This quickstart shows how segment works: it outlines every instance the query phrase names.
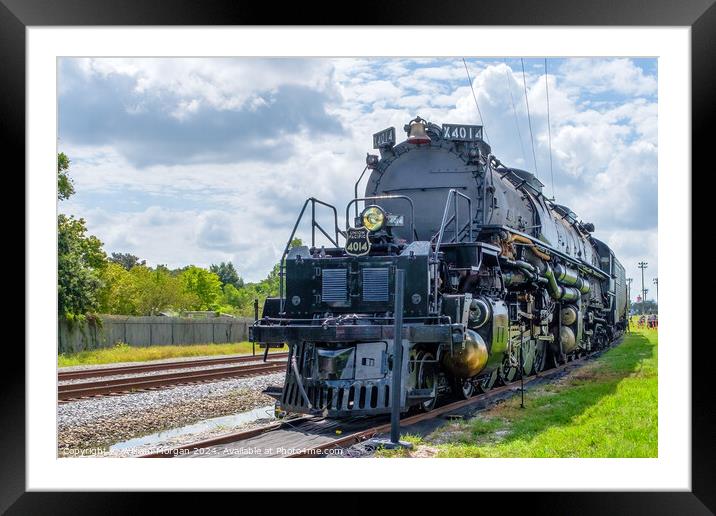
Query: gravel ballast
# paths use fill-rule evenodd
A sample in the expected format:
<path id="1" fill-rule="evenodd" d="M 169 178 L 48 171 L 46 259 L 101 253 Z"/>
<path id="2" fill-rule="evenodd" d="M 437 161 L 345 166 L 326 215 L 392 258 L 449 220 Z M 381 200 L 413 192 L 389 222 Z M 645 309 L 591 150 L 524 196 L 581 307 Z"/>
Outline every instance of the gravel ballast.
<path id="1" fill-rule="evenodd" d="M 273 404 L 273 398 L 261 393 L 267 386 L 283 385 L 284 373 L 270 375 L 232 379 L 215 382 L 181 386 L 167 389 L 116 396 L 109 396 L 61 404 L 57 406 L 58 454 L 62 456 L 73 455 L 78 449 L 95 448 L 105 448 L 115 443 L 167 429 L 180 427 L 206 419 L 238 413 Z M 188 441 L 195 442 L 196 436 L 187 436 Z"/>

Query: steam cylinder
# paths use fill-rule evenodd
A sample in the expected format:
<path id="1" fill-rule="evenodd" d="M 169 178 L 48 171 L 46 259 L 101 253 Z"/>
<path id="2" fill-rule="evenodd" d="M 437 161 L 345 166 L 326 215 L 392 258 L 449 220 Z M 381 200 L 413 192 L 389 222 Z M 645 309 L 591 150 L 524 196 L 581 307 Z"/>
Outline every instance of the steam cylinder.
<path id="1" fill-rule="evenodd" d="M 444 353 L 442 362 L 445 368 L 457 378 L 469 378 L 475 376 L 484 368 L 487 363 L 489 355 L 487 347 L 482 337 L 475 331 L 468 329 L 465 332 L 465 339 L 463 344 L 463 348 L 459 350 L 455 347 L 454 353 Z"/>

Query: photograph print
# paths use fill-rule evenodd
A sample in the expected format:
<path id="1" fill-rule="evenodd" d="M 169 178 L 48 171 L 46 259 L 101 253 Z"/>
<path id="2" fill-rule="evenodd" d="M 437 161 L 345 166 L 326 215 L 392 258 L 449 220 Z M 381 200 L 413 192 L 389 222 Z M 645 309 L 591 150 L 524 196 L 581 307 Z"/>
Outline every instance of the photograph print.
<path id="1" fill-rule="evenodd" d="M 58 58 L 57 209 L 58 256 L 57 457 L 205 457 L 238 458 L 316 456 L 331 458 L 658 458 L 657 58 L 466 57 L 412 58 Z"/>

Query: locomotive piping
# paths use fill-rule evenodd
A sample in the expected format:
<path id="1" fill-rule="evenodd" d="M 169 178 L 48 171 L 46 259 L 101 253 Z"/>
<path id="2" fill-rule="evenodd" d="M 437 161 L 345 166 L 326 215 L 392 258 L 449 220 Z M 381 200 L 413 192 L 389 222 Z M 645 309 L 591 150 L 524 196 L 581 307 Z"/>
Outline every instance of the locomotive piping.
<path id="1" fill-rule="evenodd" d="M 573 301 L 579 299 L 582 292 L 581 288 L 587 288 L 587 293 L 589 290 L 589 283 L 579 278 L 575 283 L 582 286 L 580 287 L 573 287 L 560 285 L 554 272 L 549 263 L 545 263 L 545 269 L 543 276 L 547 279 L 549 294 L 556 300 Z"/>
<path id="2" fill-rule="evenodd" d="M 557 282 L 556 278 L 552 269 L 549 264 L 550 263 L 545 263 L 545 270 L 544 275 L 548 281 L 548 288 L 550 293 L 554 299 L 558 300 L 562 297 L 564 290 Z"/>
<path id="3" fill-rule="evenodd" d="M 298 368 L 295 356 L 291 356 L 291 366 L 301 395 L 306 403 L 309 410 L 311 410 L 313 407 L 306 393 L 301 380 L 301 376 Z"/>
<path id="4" fill-rule="evenodd" d="M 536 274 L 536 268 L 531 264 L 525 261 L 521 260 L 516 260 L 515 263 L 516 266 L 524 270 L 526 270 L 532 273 L 532 274 Z"/>
<path id="5" fill-rule="evenodd" d="M 525 261 L 519 260 L 513 260 L 506 258 L 502 257 L 505 263 L 506 263 L 521 270 L 525 275 L 533 280 L 538 280 L 539 278 L 537 268 L 533 265 Z"/>
<path id="6" fill-rule="evenodd" d="M 526 237 L 519 235 L 514 234 L 510 233 L 509 240 L 511 243 L 512 241 L 521 243 L 529 245 L 533 253 L 540 258 L 548 262 L 551 258 L 550 254 L 545 253 L 537 248 L 533 241 Z"/>

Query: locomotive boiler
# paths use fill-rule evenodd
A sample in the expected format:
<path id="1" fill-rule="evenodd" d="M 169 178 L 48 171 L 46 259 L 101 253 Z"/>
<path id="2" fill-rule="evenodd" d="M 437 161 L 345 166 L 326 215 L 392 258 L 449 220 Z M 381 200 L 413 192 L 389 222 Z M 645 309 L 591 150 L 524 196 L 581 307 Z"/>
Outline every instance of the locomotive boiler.
<path id="1" fill-rule="evenodd" d="M 626 290 L 624 269 L 608 246 L 594 237 L 594 225 L 580 220 L 571 209 L 545 197 L 542 183 L 530 172 L 503 165 L 484 140 L 482 126 L 447 124 L 439 126 L 417 117 L 404 126 L 406 139 L 398 144 L 394 127 L 372 135 L 377 154 L 367 156 L 365 169 L 356 183 L 354 198 L 340 215 L 335 207 L 312 197 L 305 202 L 282 257 L 280 296 L 266 300 L 261 316 L 250 329 L 250 339 L 265 346 L 288 344 L 289 354 L 285 382 L 278 403 L 286 412 L 321 413 L 335 418 L 391 412 L 391 383 L 396 353 L 402 354 L 401 410 L 431 410 L 441 395 L 469 396 L 515 380 L 609 345 L 626 327 Z M 398 270 L 405 271 L 402 335 L 394 335 L 395 277 Z M 310 207 L 312 244 L 290 248 L 296 229 Z M 316 219 L 317 210 L 330 215 L 334 226 L 325 228 Z M 359 183 L 369 170 L 363 196 L 358 195 Z M 331 245 L 316 246 L 316 234 L 324 236 Z"/>

